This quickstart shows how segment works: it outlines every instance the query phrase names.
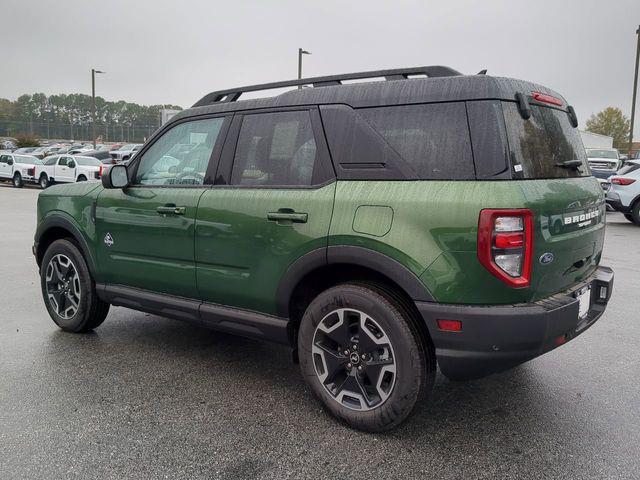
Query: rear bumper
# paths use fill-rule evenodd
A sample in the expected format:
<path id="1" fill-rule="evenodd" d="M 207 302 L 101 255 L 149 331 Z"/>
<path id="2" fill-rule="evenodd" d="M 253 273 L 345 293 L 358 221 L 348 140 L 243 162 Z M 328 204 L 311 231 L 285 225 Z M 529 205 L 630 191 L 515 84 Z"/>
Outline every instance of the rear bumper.
<path id="1" fill-rule="evenodd" d="M 619 195 L 616 192 L 608 191 L 605 198 L 607 205 L 611 206 L 615 210 L 622 213 L 630 213 L 630 207 L 624 206 Z"/>
<path id="2" fill-rule="evenodd" d="M 612 291 L 614 275 L 612 269 L 600 266 L 589 279 L 564 292 L 531 304 L 486 306 L 464 305 L 451 305 L 423 302 L 416 303 L 432 337 L 441 371 L 448 377 L 454 379 L 477 378 L 507 369 L 543 354 L 573 339 L 595 323 L 604 312 Z M 589 310 L 583 318 L 579 318 L 579 301 L 574 294 L 589 286 L 591 290 Z M 462 332 L 442 331 L 437 327 L 437 319 L 458 320 L 462 322 Z"/>

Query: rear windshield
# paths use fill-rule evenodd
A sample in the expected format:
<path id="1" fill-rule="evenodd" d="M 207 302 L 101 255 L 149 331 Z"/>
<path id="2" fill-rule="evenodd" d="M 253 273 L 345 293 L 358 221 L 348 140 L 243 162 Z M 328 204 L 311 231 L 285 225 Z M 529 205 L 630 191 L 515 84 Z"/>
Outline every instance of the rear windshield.
<path id="1" fill-rule="evenodd" d="M 471 179 L 475 177 L 466 112 L 464 102 L 452 103 L 430 104 L 359 109 L 358 112 L 412 168 L 420 179 Z"/>
<path id="2" fill-rule="evenodd" d="M 98 166 L 102 165 L 102 162 L 101 162 L 97 159 L 90 157 L 75 157 L 76 160 L 79 165 L 88 166 Z"/>
<path id="3" fill-rule="evenodd" d="M 503 102 L 503 106 L 514 179 L 567 178 L 589 176 L 590 174 L 587 164 L 585 151 L 577 129 L 572 127 L 566 112 L 553 108 L 531 105 L 531 117 L 526 120 L 521 116 L 516 103 L 510 102 Z M 581 163 L 578 168 L 567 168 L 559 165 L 578 159 Z"/>
<path id="4" fill-rule="evenodd" d="M 637 170 L 640 169 L 640 164 L 638 163 L 630 163 L 620 168 L 622 169 L 618 170 L 617 175 L 624 175 Z"/>

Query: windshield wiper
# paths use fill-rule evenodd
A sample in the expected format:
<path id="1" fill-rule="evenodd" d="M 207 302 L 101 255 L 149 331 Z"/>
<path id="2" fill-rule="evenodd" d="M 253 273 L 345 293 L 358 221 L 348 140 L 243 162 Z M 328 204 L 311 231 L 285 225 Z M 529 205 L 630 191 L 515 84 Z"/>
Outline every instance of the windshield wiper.
<path id="1" fill-rule="evenodd" d="M 582 168 L 583 164 L 582 160 L 575 159 L 573 160 L 568 160 L 563 162 L 557 163 L 555 165 L 561 168 L 572 169 L 578 170 L 581 166 Z"/>

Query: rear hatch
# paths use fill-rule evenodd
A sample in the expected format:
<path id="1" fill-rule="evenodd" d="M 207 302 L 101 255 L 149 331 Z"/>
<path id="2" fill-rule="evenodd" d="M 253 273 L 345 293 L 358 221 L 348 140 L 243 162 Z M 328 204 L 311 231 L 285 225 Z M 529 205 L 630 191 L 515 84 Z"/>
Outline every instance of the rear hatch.
<path id="1" fill-rule="evenodd" d="M 561 106 L 544 106 L 534 103 L 530 105 L 530 118 L 524 119 L 517 104 L 512 102 L 502 102 L 505 119 L 513 178 L 518 180 L 524 199 L 524 206 L 533 212 L 533 246 L 531 278 L 531 300 L 536 300 L 568 289 L 591 275 L 599 263 L 603 247 L 605 218 L 604 193 L 598 182 L 590 173 L 584 148 L 577 130 L 572 126 L 566 109 Z"/>

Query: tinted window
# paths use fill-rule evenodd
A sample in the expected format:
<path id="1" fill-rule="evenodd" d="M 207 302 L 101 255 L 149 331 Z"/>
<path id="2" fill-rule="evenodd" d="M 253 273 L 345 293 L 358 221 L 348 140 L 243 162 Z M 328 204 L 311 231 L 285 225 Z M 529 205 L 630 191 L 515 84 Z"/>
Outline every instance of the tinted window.
<path id="1" fill-rule="evenodd" d="M 503 102 L 503 107 L 508 137 L 513 173 L 514 178 L 530 179 L 545 178 L 564 178 L 584 176 L 589 176 L 585 151 L 577 130 L 571 126 L 566 112 L 551 108 L 531 105 L 531 117 L 525 121 L 520 114 L 517 105 L 512 102 Z M 564 168 L 557 165 L 570 160 L 580 160 L 583 164 L 578 168 Z"/>
<path id="2" fill-rule="evenodd" d="M 59 159 L 58 165 L 62 166 L 66 166 L 68 163 L 68 157 L 63 157 Z"/>
<path id="3" fill-rule="evenodd" d="M 0 163 L 8 163 L 10 156 L 6 155 L 1 155 L 0 158 Z"/>
<path id="4" fill-rule="evenodd" d="M 203 185 L 210 158 L 224 120 L 224 118 L 212 118 L 208 119 L 180 123 L 163 134 L 142 156 L 138 165 L 135 183 L 143 185 L 181 185 L 186 184 Z"/>
<path id="5" fill-rule="evenodd" d="M 305 111 L 297 111 L 246 115 L 243 120 L 235 153 L 231 182 L 240 185 L 256 185 L 311 186 L 316 157 L 316 145 L 309 113 Z"/>
<path id="6" fill-rule="evenodd" d="M 386 141 L 413 169 L 420 179 L 471 179 L 475 177 L 469 135 L 465 105 L 461 102 L 437 104 L 401 106 L 363 109 L 358 111 Z"/>
<path id="7" fill-rule="evenodd" d="M 634 163 L 629 163 L 621 168 L 617 173 L 617 175 L 624 175 L 640 169 L 640 164 Z"/>

